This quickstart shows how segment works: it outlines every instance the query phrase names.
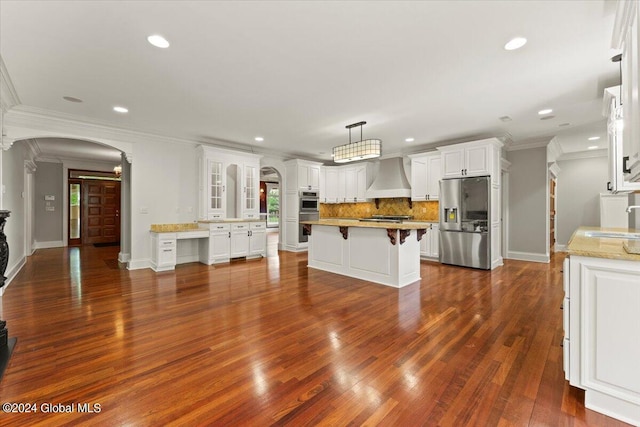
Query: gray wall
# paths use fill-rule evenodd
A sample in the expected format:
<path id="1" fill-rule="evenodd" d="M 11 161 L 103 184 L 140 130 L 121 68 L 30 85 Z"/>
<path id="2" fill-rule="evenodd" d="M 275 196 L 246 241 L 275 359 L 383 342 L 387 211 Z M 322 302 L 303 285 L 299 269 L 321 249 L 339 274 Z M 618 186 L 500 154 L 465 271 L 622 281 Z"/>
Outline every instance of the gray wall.
<path id="1" fill-rule="evenodd" d="M 606 191 L 606 184 L 608 180 L 608 162 L 606 157 L 599 157 L 595 158 L 588 158 L 558 161 L 559 170 L 557 185 L 557 222 L 556 229 L 557 233 L 556 240 L 558 245 L 566 245 L 576 229 L 581 226 L 589 226 L 600 227 L 600 219 L 599 194 Z"/>
<path id="2" fill-rule="evenodd" d="M 509 198 L 508 205 L 509 225 L 508 248 L 507 257 L 511 258 L 543 260 L 548 251 L 546 247 L 547 195 L 547 151 L 545 146 L 526 150 L 509 151 L 506 158 L 511 164 L 509 171 Z"/>
<path id="3" fill-rule="evenodd" d="M 34 239 L 37 243 L 48 242 L 59 242 L 64 240 L 62 234 L 63 208 L 63 165 L 60 163 L 36 162 L 37 168 L 35 174 L 35 183 L 34 187 L 35 197 L 34 209 L 35 213 L 34 235 Z M 45 195 L 51 195 L 56 198 L 52 201 L 45 201 Z M 46 211 L 47 202 L 54 208 L 54 211 Z"/>
<path id="4" fill-rule="evenodd" d="M 25 222 L 24 202 L 23 193 L 25 191 L 24 174 L 24 149 L 22 143 L 14 143 L 10 149 L 2 152 L 1 156 L 2 170 L 2 181 L 5 187 L 5 192 L 2 197 L 2 209 L 11 211 L 10 216 L 7 220 L 4 230 L 9 248 L 9 258 L 5 276 L 11 280 L 25 259 L 25 240 L 24 236 Z"/>

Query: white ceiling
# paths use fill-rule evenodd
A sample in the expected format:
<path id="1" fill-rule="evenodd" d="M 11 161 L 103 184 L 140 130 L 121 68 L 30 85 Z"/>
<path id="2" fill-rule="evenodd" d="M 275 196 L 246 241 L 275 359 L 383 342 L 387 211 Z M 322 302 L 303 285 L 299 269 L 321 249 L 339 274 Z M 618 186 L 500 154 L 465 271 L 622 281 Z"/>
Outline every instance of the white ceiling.
<path id="1" fill-rule="evenodd" d="M 556 136 L 563 152 L 581 151 L 593 143 L 585 139 L 596 134 L 607 140 L 602 112 L 602 89 L 619 83 L 618 67 L 609 60 L 616 52 L 610 49 L 616 1 L 367 1 L 363 2 L 315 1 L 0 1 L 0 52 L 22 105 L 56 111 L 116 126 L 200 141 L 220 140 L 329 162 L 332 146 L 348 143 L 347 124 L 365 120 L 364 138 L 382 138 L 384 154 L 411 153 L 435 147 L 439 142 L 505 135 L 517 146 Z M 172 45 L 167 49 L 156 49 L 145 40 L 149 34 L 163 34 Z M 502 46 L 514 36 L 528 37 L 528 42 L 521 50 L 505 51 Z M 540 120 L 537 110 L 553 107 L 552 119 Z M 128 107 L 126 116 L 111 111 L 116 104 Z M 82 103 L 65 102 L 64 95 L 82 99 Z M 509 123 L 498 119 L 504 115 L 513 118 Z M 264 137 L 264 142 L 254 142 L 256 136 Z"/>

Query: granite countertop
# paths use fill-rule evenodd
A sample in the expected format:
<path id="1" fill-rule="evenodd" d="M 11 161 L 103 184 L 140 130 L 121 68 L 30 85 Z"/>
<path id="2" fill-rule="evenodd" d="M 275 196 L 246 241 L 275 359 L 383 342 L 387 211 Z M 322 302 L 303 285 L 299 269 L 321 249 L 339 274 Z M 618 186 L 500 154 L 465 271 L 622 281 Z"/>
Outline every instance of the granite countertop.
<path id="1" fill-rule="evenodd" d="M 173 233 L 177 232 L 198 231 L 208 231 L 208 229 L 201 227 L 199 227 L 197 223 L 179 223 L 175 224 L 151 224 L 150 231 L 156 233 Z"/>
<path id="2" fill-rule="evenodd" d="M 609 238 L 587 237 L 584 232 L 591 231 L 630 232 L 637 232 L 639 230 L 614 228 L 586 227 L 580 227 L 575 231 L 568 244 L 567 248 L 570 255 L 582 256 L 600 258 L 616 259 L 636 261 L 640 261 L 640 254 L 629 253 L 624 249 L 625 244 L 632 252 L 635 247 L 640 246 L 640 241 L 621 238 Z"/>
<path id="3" fill-rule="evenodd" d="M 427 226 L 428 222 L 421 222 L 412 221 L 403 223 L 383 222 L 363 222 L 356 219 L 343 219 L 332 218 L 328 219 L 323 219 L 312 221 L 300 221 L 301 224 L 319 225 L 328 226 L 355 227 L 371 228 L 394 229 L 401 229 L 405 230 L 414 229 L 423 229 L 428 228 Z"/>
<path id="4" fill-rule="evenodd" d="M 252 219 L 230 218 L 225 218 L 227 219 L 222 219 L 202 220 L 198 220 L 198 223 L 223 223 L 244 222 L 265 222 L 265 220 L 260 218 Z"/>

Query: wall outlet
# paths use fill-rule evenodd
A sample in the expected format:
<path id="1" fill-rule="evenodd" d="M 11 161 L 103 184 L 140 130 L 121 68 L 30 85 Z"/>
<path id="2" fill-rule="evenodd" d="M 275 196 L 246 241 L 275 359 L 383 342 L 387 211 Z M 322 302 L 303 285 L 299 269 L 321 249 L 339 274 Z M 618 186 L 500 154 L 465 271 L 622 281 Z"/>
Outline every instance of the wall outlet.
<path id="1" fill-rule="evenodd" d="M 422 209 L 422 213 L 426 213 L 426 208 L 423 207 Z"/>
<path id="2" fill-rule="evenodd" d="M 55 207 L 53 206 L 46 206 L 46 211 L 52 212 L 55 211 Z"/>

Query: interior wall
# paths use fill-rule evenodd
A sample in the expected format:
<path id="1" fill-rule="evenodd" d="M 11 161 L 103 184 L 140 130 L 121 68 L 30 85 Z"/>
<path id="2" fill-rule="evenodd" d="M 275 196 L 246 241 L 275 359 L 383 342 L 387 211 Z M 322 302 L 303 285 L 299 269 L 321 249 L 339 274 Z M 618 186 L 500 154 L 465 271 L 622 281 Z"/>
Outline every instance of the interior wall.
<path id="1" fill-rule="evenodd" d="M 34 192 L 35 196 L 34 211 L 34 239 L 36 243 L 36 248 L 62 246 L 64 240 L 62 231 L 64 204 L 63 190 L 62 186 L 63 180 L 63 165 L 60 163 L 40 162 L 36 162 L 37 167 L 35 173 L 35 185 Z M 53 196 L 54 200 L 44 200 L 49 196 Z"/>
<path id="2" fill-rule="evenodd" d="M 151 224 L 197 222 L 198 173 L 196 149 L 197 144 L 191 145 L 160 142 L 147 142 L 141 141 L 134 143 L 131 167 L 131 260 L 129 264 L 130 269 L 148 268 L 151 254 L 150 231 Z M 197 253 L 197 240 L 193 239 L 190 247 L 180 247 L 180 255 L 189 256 Z"/>
<path id="3" fill-rule="evenodd" d="M 589 226 L 600 227 L 600 219 L 599 194 L 606 191 L 606 186 L 608 179 L 608 162 L 606 157 L 596 157 L 594 158 L 587 158 L 557 161 L 560 171 L 558 176 L 557 197 L 557 234 L 556 239 L 559 246 L 565 246 L 576 229 L 581 226 Z"/>
<path id="4" fill-rule="evenodd" d="M 5 225 L 4 230 L 9 248 L 9 256 L 7 268 L 4 275 L 8 278 L 4 285 L 8 285 L 25 261 L 26 253 L 24 231 L 25 227 L 24 196 L 25 187 L 24 172 L 24 145 L 17 142 L 8 150 L 2 150 L 1 157 L 1 169 L 3 188 L 4 193 L 2 199 L 2 209 L 11 211 Z"/>
<path id="5" fill-rule="evenodd" d="M 547 150 L 545 146 L 531 149 L 511 151 L 507 152 L 507 160 L 511 163 L 509 177 L 509 202 L 508 211 L 509 217 L 508 258 L 548 262 L 548 249 L 546 244 L 547 222 Z"/>

